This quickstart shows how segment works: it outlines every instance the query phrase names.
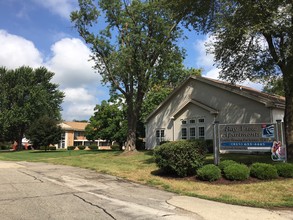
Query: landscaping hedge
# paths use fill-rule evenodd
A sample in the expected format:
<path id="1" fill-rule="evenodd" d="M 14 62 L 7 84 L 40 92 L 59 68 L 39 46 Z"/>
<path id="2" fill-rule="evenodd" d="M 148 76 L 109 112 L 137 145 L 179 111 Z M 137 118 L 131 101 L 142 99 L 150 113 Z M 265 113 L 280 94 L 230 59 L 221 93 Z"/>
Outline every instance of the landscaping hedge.
<path id="1" fill-rule="evenodd" d="M 84 150 L 86 146 L 82 145 L 80 145 L 78 146 L 79 150 Z"/>
<path id="2" fill-rule="evenodd" d="M 206 150 L 205 141 L 199 140 L 192 140 L 194 141 L 187 140 L 178 141 L 170 142 L 164 144 L 156 147 L 154 151 L 154 156 L 157 166 L 163 170 L 163 172 L 170 174 L 175 174 L 182 177 L 195 174 L 197 169 L 203 166 Z"/>
<path id="3" fill-rule="evenodd" d="M 40 146 L 40 148 L 38 149 L 43 150 L 49 150 L 49 147 L 47 146 Z"/>
<path id="4" fill-rule="evenodd" d="M 98 146 L 96 145 L 91 145 L 89 146 L 90 150 L 98 150 Z"/>
<path id="5" fill-rule="evenodd" d="M 211 181 L 209 182 L 215 181 L 221 178 L 221 172 L 220 168 L 213 164 L 207 164 L 209 165 L 205 165 L 197 170 L 197 177 L 202 180 L 207 181 Z"/>
<path id="6" fill-rule="evenodd" d="M 237 163 L 232 163 L 224 168 L 223 171 L 225 178 L 229 180 L 235 180 L 239 181 L 243 180 L 248 179 L 248 178 L 250 174 L 249 169 L 246 165 Z"/>
<path id="7" fill-rule="evenodd" d="M 276 164 L 275 166 L 277 170 L 278 175 L 281 177 L 289 178 L 293 178 L 293 164 L 287 163 L 278 163 L 280 164 Z"/>
<path id="8" fill-rule="evenodd" d="M 220 162 L 219 167 L 221 169 L 222 173 L 224 169 L 228 166 L 232 164 L 237 164 L 237 162 L 233 160 L 224 160 Z"/>
<path id="9" fill-rule="evenodd" d="M 0 148 L 2 150 L 7 150 L 11 149 L 11 146 L 9 146 L 1 145 Z"/>
<path id="10" fill-rule="evenodd" d="M 56 150 L 56 147 L 54 146 L 40 146 L 40 148 L 38 149 L 43 150 L 48 150 L 46 151 L 52 150 L 50 151 Z"/>
<path id="11" fill-rule="evenodd" d="M 111 149 L 117 151 L 121 150 L 121 148 L 119 144 L 117 143 L 113 143 L 115 144 L 111 145 Z"/>
<path id="12" fill-rule="evenodd" d="M 278 178 L 278 174 L 277 169 L 276 167 L 270 164 L 262 163 L 253 163 L 251 167 L 251 168 L 250 172 L 251 176 L 255 177 L 259 179 L 265 180 L 274 179 Z"/>
<path id="13" fill-rule="evenodd" d="M 68 145 L 67 150 L 74 150 L 75 148 L 75 146 L 69 146 Z"/>

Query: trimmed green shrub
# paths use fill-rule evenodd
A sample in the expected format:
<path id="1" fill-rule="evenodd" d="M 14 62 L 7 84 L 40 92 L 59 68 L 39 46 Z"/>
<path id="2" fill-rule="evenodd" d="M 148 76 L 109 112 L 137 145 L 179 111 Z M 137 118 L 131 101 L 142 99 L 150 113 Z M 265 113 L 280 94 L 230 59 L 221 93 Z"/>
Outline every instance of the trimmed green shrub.
<path id="1" fill-rule="evenodd" d="M 289 163 L 278 163 L 280 164 L 276 164 L 275 166 L 277 170 L 278 175 L 281 177 L 289 178 L 293 178 L 293 164 Z"/>
<path id="2" fill-rule="evenodd" d="M 74 150 L 75 148 L 75 146 L 69 146 L 68 145 L 67 150 Z"/>
<path id="3" fill-rule="evenodd" d="M 49 150 L 52 151 L 56 151 L 56 147 L 54 146 L 49 146 Z"/>
<path id="4" fill-rule="evenodd" d="M 270 164 L 262 163 L 253 163 L 251 167 L 251 168 L 250 172 L 251 176 L 256 177 L 256 178 L 264 180 L 275 179 L 278 177 L 277 168 L 274 166 Z"/>
<path id="5" fill-rule="evenodd" d="M 117 143 L 113 143 L 115 144 L 111 145 L 111 149 L 117 151 L 121 150 L 121 148 L 119 144 Z"/>
<path id="6" fill-rule="evenodd" d="M 3 150 L 8 150 L 12 148 L 11 143 L 9 142 L 3 141 L 5 142 L 0 141 L 0 149 Z"/>
<path id="7" fill-rule="evenodd" d="M 154 155 L 155 161 L 158 167 L 161 168 L 163 172 L 170 174 L 175 174 L 178 176 L 182 177 L 194 174 L 198 168 L 202 167 L 204 162 L 205 154 L 206 153 L 204 141 L 200 140 L 196 140 L 190 141 L 183 140 L 179 141 L 169 142 L 164 144 L 156 147 L 154 151 Z"/>
<path id="8" fill-rule="evenodd" d="M 219 167 L 221 170 L 222 171 L 228 166 L 232 164 L 237 164 L 237 162 L 233 160 L 224 160 L 220 162 Z"/>
<path id="9" fill-rule="evenodd" d="M 40 148 L 38 149 L 43 150 L 49 150 L 49 147 L 47 146 L 40 146 Z"/>
<path id="10" fill-rule="evenodd" d="M 98 146 L 96 145 L 91 145 L 88 147 L 92 150 L 98 150 Z"/>
<path id="11" fill-rule="evenodd" d="M 243 180 L 248 179 L 250 173 L 249 169 L 246 165 L 237 163 L 232 163 L 224 168 L 223 172 L 226 179 L 231 180 L 239 180 L 239 181 Z"/>
<path id="12" fill-rule="evenodd" d="M 1 147 L 0 145 L 0 149 L 3 150 L 7 150 L 11 148 L 12 147 L 8 146 L 2 145 Z"/>
<path id="13" fill-rule="evenodd" d="M 208 139 L 206 140 L 205 141 L 208 154 L 209 153 L 213 153 L 214 152 L 213 147 L 213 140 L 212 139 Z"/>
<path id="14" fill-rule="evenodd" d="M 166 143 L 171 142 L 167 140 L 163 140 L 165 141 L 161 141 L 160 144 L 161 145 L 165 144 Z"/>
<path id="15" fill-rule="evenodd" d="M 199 179 L 206 181 L 211 181 L 209 182 L 215 181 L 221 178 L 221 172 L 220 168 L 213 164 L 207 164 L 209 165 L 205 165 L 197 170 L 197 175 Z"/>
<path id="16" fill-rule="evenodd" d="M 80 145 L 78 146 L 79 150 L 84 150 L 86 146 L 82 145 Z"/>

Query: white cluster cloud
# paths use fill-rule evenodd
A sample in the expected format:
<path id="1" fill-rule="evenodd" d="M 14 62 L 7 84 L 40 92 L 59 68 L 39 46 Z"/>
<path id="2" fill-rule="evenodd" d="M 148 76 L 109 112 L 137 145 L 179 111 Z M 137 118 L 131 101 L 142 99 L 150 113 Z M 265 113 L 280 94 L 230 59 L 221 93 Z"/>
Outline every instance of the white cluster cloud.
<path id="1" fill-rule="evenodd" d="M 77 4 L 77 0 L 73 1 L 74 0 L 32 0 L 34 3 L 39 5 L 50 10 L 51 12 L 56 14 L 66 19 L 68 19 L 70 18 L 70 14 L 75 8 Z"/>
<path id="2" fill-rule="evenodd" d="M 97 94 L 103 94 L 103 91 L 98 91 L 97 87 L 99 86 L 101 77 L 92 69 L 93 63 L 89 61 L 90 50 L 88 48 L 80 39 L 74 38 L 65 38 L 58 41 L 51 47 L 52 56 L 45 60 L 44 55 L 41 54 L 31 41 L 27 40 L 22 37 L 10 34 L 4 30 L 0 30 L 0 66 L 4 66 L 11 69 L 17 68 L 24 65 L 34 67 L 44 66 L 55 73 L 53 80 L 54 83 L 58 83 L 66 96 L 62 105 L 63 109 L 62 115 L 64 120 L 69 120 L 78 119 L 76 120 L 88 119 L 93 114 L 95 105 L 101 100 L 97 100 Z"/>
<path id="3" fill-rule="evenodd" d="M 74 88 L 80 85 L 83 86 L 93 84 L 99 79 L 98 74 L 93 71 L 92 67 L 95 63 L 93 61 L 89 61 L 90 57 L 90 51 L 88 47 L 79 39 L 75 38 L 64 38 L 54 44 L 51 48 L 53 55 L 51 59 L 47 62 L 47 66 L 48 66 L 56 73 L 54 81 L 58 82 L 62 82 L 62 86 L 67 88 L 68 87 Z"/>
<path id="4" fill-rule="evenodd" d="M 65 94 L 64 105 L 64 109 L 66 112 L 67 118 L 71 119 L 69 120 L 78 119 L 78 118 L 75 117 L 79 117 L 79 119 L 84 119 L 88 118 L 89 116 L 93 114 L 93 110 L 95 106 L 97 101 L 95 95 L 88 90 L 84 88 L 67 88 L 63 90 Z"/>
<path id="5" fill-rule="evenodd" d="M 36 67 L 42 64 L 42 55 L 34 45 L 32 42 L 25 39 L 19 36 L 14 35 L 10 34 L 4 30 L 0 30 L 0 66 L 4 66 L 8 68 L 15 68 L 24 65 L 34 67 Z"/>
<path id="6" fill-rule="evenodd" d="M 219 69 L 215 66 L 213 54 L 207 52 L 207 47 L 206 45 L 214 41 L 214 39 L 212 36 L 208 36 L 204 39 L 201 39 L 197 40 L 193 43 L 193 47 L 196 52 L 198 53 L 197 57 L 195 57 L 195 62 L 196 68 L 203 68 L 203 71 L 204 69 L 203 75 L 209 78 L 215 79 L 219 79 L 219 75 L 220 69 Z M 255 83 L 248 80 L 247 80 L 239 84 L 250 87 L 260 90 L 262 90 L 263 86 L 263 85 L 259 83 Z"/>

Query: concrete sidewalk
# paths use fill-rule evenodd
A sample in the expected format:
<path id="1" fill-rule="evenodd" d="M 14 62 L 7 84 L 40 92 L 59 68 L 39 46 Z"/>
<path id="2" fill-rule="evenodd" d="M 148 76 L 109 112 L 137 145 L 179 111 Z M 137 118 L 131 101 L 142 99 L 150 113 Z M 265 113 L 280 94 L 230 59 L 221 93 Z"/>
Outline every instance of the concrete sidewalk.
<path id="1" fill-rule="evenodd" d="M 197 214 L 206 220 L 293 220 L 293 211 L 287 210 L 269 210 L 260 208 L 256 208 L 226 204 L 197 198 L 185 196 L 173 196 L 170 200 L 166 201 L 170 204 Z"/>

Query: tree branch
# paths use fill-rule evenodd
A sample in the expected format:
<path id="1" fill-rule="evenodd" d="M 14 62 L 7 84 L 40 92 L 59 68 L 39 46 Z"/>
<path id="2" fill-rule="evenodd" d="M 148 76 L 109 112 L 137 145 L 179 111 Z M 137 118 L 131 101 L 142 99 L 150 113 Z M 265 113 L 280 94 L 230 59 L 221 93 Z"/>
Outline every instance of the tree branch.
<path id="1" fill-rule="evenodd" d="M 282 68 L 283 63 L 279 56 L 278 55 L 276 51 L 276 49 L 273 43 L 272 36 L 269 34 L 263 33 L 263 35 L 265 38 L 268 44 L 270 53 L 277 65 L 281 67 Z"/>

